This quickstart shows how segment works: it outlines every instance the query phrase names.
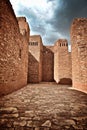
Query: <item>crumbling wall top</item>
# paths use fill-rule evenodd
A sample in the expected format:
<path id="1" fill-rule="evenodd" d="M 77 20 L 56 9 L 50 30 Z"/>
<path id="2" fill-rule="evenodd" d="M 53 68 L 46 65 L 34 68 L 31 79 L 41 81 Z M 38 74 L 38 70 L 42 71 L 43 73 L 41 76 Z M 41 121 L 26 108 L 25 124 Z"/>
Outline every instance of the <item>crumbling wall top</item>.
<path id="1" fill-rule="evenodd" d="M 58 39 L 55 43 L 54 45 L 55 47 L 60 46 L 68 46 L 68 42 L 67 39 Z"/>
<path id="2" fill-rule="evenodd" d="M 18 22 L 19 21 L 23 21 L 26 22 L 26 17 L 17 17 Z"/>
<path id="3" fill-rule="evenodd" d="M 73 25 L 78 23 L 78 24 L 82 22 L 87 21 L 87 18 L 75 18 L 73 21 Z"/>
<path id="4" fill-rule="evenodd" d="M 81 43 L 79 44 L 84 44 L 83 39 L 85 39 L 86 39 L 87 35 L 87 18 L 77 18 L 73 20 L 71 28 L 71 42 L 74 43 L 79 43 L 77 44 Z M 85 40 L 85 41 L 86 41 L 87 40 Z"/>

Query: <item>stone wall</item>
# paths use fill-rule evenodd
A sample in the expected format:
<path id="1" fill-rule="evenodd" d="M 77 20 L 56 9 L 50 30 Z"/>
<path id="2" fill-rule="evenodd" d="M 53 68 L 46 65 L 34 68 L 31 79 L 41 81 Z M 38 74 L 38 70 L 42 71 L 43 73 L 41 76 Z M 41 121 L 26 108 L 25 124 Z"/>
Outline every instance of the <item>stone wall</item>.
<path id="1" fill-rule="evenodd" d="M 52 47 L 48 46 L 44 46 L 43 49 L 43 56 L 42 69 L 42 81 L 49 82 L 54 81 L 54 53 L 52 51 Z"/>
<path id="2" fill-rule="evenodd" d="M 9 1 L 10 0 L 0 0 L 0 96 L 11 92 L 16 90 L 22 87 L 27 84 L 27 76 L 28 68 L 27 70 L 28 56 L 28 44 L 26 38 L 23 37 L 20 33 L 18 23 L 15 15 L 11 5 Z"/>
<path id="3" fill-rule="evenodd" d="M 59 69 L 58 65 L 59 67 L 58 61 L 59 63 L 58 58 L 58 46 L 57 42 L 54 46 L 54 79 L 56 82 L 57 84 L 59 81 L 59 80 L 58 76 L 59 78 L 58 73 L 58 67 Z"/>
<path id="4" fill-rule="evenodd" d="M 67 40 L 63 39 L 58 40 L 56 44 L 54 45 L 56 46 L 43 46 L 41 39 L 40 41 L 40 36 L 38 36 L 34 35 L 36 36 L 32 36 L 30 37 L 29 48 L 29 64 L 28 68 L 29 68 L 28 82 L 35 83 L 43 81 L 46 82 L 51 82 L 55 80 L 58 83 L 67 84 L 71 84 L 72 82 L 72 73 L 71 58 L 71 54 L 72 53 L 68 52 L 68 45 Z"/>
<path id="5" fill-rule="evenodd" d="M 29 25 L 27 22 L 25 17 L 17 17 L 18 24 L 19 26 L 20 32 L 25 39 L 26 37 L 27 43 L 27 50 L 25 49 L 27 52 L 29 50 L 29 46 L 28 46 L 30 34 L 30 30 Z M 27 83 L 28 81 L 28 76 L 29 72 L 27 72 L 28 70 L 28 65 L 29 55 L 27 55 L 26 59 L 25 56 L 23 61 L 26 63 L 26 68 L 25 69 L 27 70 L 25 70 L 27 73 Z M 25 42 L 24 44 L 26 44 Z"/>
<path id="6" fill-rule="evenodd" d="M 21 34 L 26 37 L 27 41 L 29 41 L 30 30 L 29 25 L 27 22 L 25 17 L 17 17 L 18 22 L 20 31 Z"/>
<path id="7" fill-rule="evenodd" d="M 38 35 L 32 35 L 34 36 L 30 36 L 29 47 L 29 60 L 28 73 L 29 71 L 28 78 L 28 82 L 34 83 L 38 83 L 38 82 L 42 81 L 42 48 L 43 50 L 42 40 L 40 36 Z"/>
<path id="8" fill-rule="evenodd" d="M 72 53 L 68 52 L 68 44 L 66 39 L 59 39 L 56 43 L 54 49 L 55 53 L 54 51 L 54 78 L 57 83 L 66 84 L 71 84 L 72 83 L 72 79 L 71 81 L 72 77 L 72 73 L 71 60 L 71 54 Z"/>
<path id="9" fill-rule="evenodd" d="M 71 34 L 72 50 L 72 73 L 73 83 L 73 87 L 74 87 L 83 91 L 87 91 L 87 18 L 77 18 L 79 19 L 75 19 L 72 24 L 71 30 Z"/>

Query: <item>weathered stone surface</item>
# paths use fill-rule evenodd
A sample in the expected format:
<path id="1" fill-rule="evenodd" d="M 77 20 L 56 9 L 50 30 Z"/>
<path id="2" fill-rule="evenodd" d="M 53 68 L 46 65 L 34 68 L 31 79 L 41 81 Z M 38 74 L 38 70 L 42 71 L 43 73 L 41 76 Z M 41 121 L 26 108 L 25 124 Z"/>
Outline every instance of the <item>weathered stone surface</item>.
<path id="1" fill-rule="evenodd" d="M 72 84 L 72 63 L 71 56 L 71 52 L 68 52 L 68 41 L 65 39 L 61 39 L 57 40 L 57 41 L 54 46 L 54 79 L 57 83 L 64 84 Z"/>
<path id="2" fill-rule="evenodd" d="M 35 130 L 39 130 L 41 129 L 37 127 L 36 129 L 35 127 Z"/>
<path id="3" fill-rule="evenodd" d="M 2 118 L 16 118 L 20 115 L 17 113 L 13 114 L 2 114 Z"/>
<path id="4" fill-rule="evenodd" d="M 75 125 L 75 124 L 74 120 L 65 120 L 65 123 L 68 125 Z"/>
<path id="5" fill-rule="evenodd" d="M 26 126 L 26 122 L 27 121 L 23 120 L 18 122 L 16 121 L 14 122 L 14 126 L 22 126 L 20 127 Z"/>
<path id="6" fill-rule="evenodd" d="M 25 111 L 25 116 L 29 116 L 29 117 L 33 118 L 35 115 L 34 111 Z"/>
<path id="7" fill-rule="evenodd" d="M 87 126 L 87 94 L 81 92 L 76 90 L 70 89 L 70 86 L 66 86 L 54 84 L 52 83 L 48 84 L 44 83 L 46 84 L 31 84 L 22 89 L 1 98 L 0 99 L 0 105 L 1 109 L 5 110 L 3 115 L 0 112 L 0 129 L 3 127 L 8 128 L 8 130 L 10 130 L 11 127 L 16 129 L 19 130 L 31 130 L 35 129 L 46 130 L 69 130 L 75 129 L 80 130 L 86 130 Z M 30 102 L 23 102 L 26 100 L 30 100 Z M 9 113 L 11 112 L 17 112 L 15 113 Z M 17 116 L 13 116 L 16 114 L 18 114 Z"/>
<path id="8" fill-rule="evenodd" d="M 27 41 L 29 41 L 29 37 L 30 33 L 29 22 L 28 24 L 25 17 L 17 17 L 18 22 L 19 26 L 20 32 L 25 38 L 26 36 Z"/>
<path id="9" fill-rule="evenodd" d="M 71 35 L 72 51 L 72 69 L 73 83 L 73 87 L 80 90 L 85 91 L 87 92 L 87 18 L 78 18 L 74 20 L 71 27 Z"/>
<path id="10" fill-rule="evenodd" d="M 48 120 L 42 124 L 42 126 L 47 127 L 51 127 L 51 122 L 52 121 Z"/>
<path id="11" fill-rule="evenodd" d="M 33 122 L 32 121 L 28 121 L 27 124 L 27 126 L 32 127 L 33 127 Z"/>
<path id="12" fill-rule="evenodd" d="M 29 82 L 39 82 L 41 81 L 48 82 L 52 81 L 51 82 L 55 80 L 57 83 L 68 84 L 72 84 L 72 69 L 71 54 L 72 53 L 68 52 L 68 44 L 66 39 L 62 39 L 58 40 L 56 44 L 53 46 L 43 46 L 42 41 L 41 39 L 40 41 L 40 36 L 37 36 L 35 35 L 30 37 L 29 46 L 29 72 L 30 72 L 28 76 Z"/>
<path id="13" fill-rule="evenodd" d="M 17 108 L 12 107 L 9 107 L 5 108 L 0 108 L 0 113 L 3 114 L 13 114 L 11 113 L 15 114 L 13 113 L 18 113 L 18 112 Z"/>
<path id="14" fill-rule="evenodd" d="M 50 49 L 50 46 L 43 46 L 43 50 L 42 59 L 42 81 L 46 82 L 50 82 L 54 81 L 54 54 L 51 49 L 53 48 Z"/>
<path id="15" fill-rule="evenodd" d="M 0 126 L 2 126 L 7 123 L 8 123 L 8 119 L 0 119 Z"/>
<path id="16" fill-rule="evenodd" d="M 20 124 L 20 126 L 26 126 L 26 121 L 21 121 Z"/>
<path id="17" fill-rule="evenodd" d="M 30 35 L 29 46 L 29 63 L 28 68 L 29 72 L 28 77 L 28 82 L 31 83 L 37 83 L 42 81 L 42 49 L 43 51 L 42 39 L 40 35 L 32 35 L 31 37 Z"/>
<path id="18" fill-rule="evenodd" d="M 27 84 L 27 80 L 28 66 L 28 43 L 25 37 L 21 35 L 19 29 L 18 22 L 15 15 L 11 5 L 9 1 L 10 0 L 0 0 L 0 96 L 2 96 L 3 95 L 19 89 L 23 87 L 23 86 Z"/>

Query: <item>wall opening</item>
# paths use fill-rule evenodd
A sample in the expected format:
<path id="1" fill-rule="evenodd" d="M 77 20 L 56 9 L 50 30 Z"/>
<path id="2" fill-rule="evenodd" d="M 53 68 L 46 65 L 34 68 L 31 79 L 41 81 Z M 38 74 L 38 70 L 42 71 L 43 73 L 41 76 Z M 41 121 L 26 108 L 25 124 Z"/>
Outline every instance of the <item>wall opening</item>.
<path id="1" fill-rule="evenodd" d="M 72 80 L 69 78 L 62 78 L 61 80 L 60 78 L 59 84 L 70 85 L 72 85 Z"/>
<path id="2" fill-rule="evenodd" d="M 19 57 L 21 60 L 21 49 L 19 49 Z"/>

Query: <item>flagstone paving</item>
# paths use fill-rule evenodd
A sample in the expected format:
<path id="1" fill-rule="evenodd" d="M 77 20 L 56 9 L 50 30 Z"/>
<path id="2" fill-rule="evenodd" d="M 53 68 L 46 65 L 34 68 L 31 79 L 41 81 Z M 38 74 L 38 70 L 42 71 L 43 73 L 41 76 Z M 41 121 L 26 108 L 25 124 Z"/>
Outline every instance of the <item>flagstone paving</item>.
<path id="1" fill-rule="evenodd" d="M 30 84 L 23 88 L 6 96 L 0 97 L 0 130 L 87 130 L 87 94 L 73 89 L 71 89 L 71 86 L 63 85 L 58 85 L 54 83 L 43 83 L 39 84 Z"/>

